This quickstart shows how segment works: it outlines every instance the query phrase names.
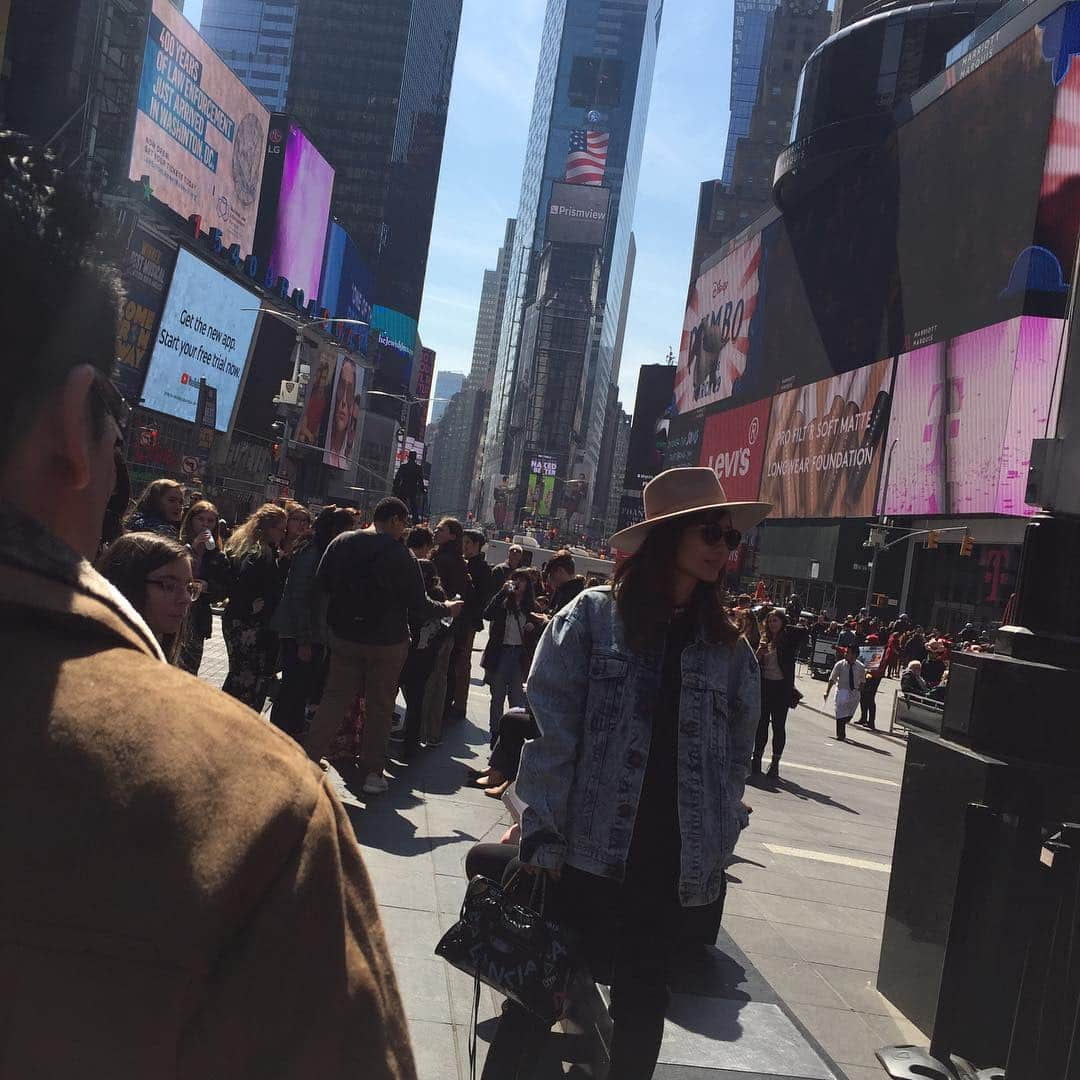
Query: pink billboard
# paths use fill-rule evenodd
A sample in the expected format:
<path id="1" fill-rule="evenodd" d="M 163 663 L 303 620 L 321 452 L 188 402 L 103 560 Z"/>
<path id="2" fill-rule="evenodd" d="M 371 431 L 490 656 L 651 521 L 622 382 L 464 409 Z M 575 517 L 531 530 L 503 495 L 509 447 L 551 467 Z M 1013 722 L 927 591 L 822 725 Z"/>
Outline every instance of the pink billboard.
<path id="1" fill-rule="evenodd" d="M 1029 516 L 1036 510 L 1023 502 L 1032 441 L 1053 433 L 1051 408 L 1060 371 L 1063 322 L 1058 319 L 1022 316 L 899 356 L 888 442 L 895 442 L 887 491 L 881 492 L 879 512 L 898 515 L 989 514 Z"/>

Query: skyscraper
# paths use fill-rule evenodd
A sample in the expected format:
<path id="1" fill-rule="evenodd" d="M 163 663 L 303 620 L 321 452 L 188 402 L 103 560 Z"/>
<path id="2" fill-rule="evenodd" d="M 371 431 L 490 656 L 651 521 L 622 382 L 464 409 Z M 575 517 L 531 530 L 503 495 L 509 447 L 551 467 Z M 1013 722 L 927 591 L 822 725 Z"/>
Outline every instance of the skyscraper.
<path id="1" fill-rule="evenodd" d="M 285 107 L 298 9 L 298 0 L 204 0 L 200 28 L 200 33 L 260 101 L 272 111 L 282 111 Z"/>
<path id="2" fill-rule="evenodd" d="M 498 252 L 494 270 L 485 270 L 481 294 L 470 375 L 477 377 L 481 384 L 490 389 L 490 383 L 494 376 L 502 317 L 508 286 L 511 260 L 516 226 L 516 219 L 507 219 L 503 243 Z"/>
<path id="3" fill-rule="evenodd" d="M 736 119 L 734 90 L 728 147 L 732 163 L 729 176 L 727 155 L 723 179 L 702 184 L 692 269 L 695 274 L 703 261 L 772 205 L 773 174 L 778 153 L 787 145 L 800 73 L 809 55 L 830 34 L 831 16 L 824 0 L 782 0 L 767 17 L 768 25 L 764 49 L 759 59 L 756 91 L 746 131 L 731 141 Z"/>
<path id="4" fill-rule="evenodd" d="M 301 121 L 336 170 L 333 213 L 356 241 L 362 257 L 375 271 L 378 303 L 415 319 L 419 317 L 461 11 L 461 0 L 370 0 L 360 5 L 350 0 L 307 0 L 299 7 L 285 109 Z"/>
<path id="5" fill-rule="evenodd" d="M 589 521 L 614 368 L 619 318 L 625 289 L 628 248 L 662 11 L 662 0 L 548 0 L 538 67 L 509 280 L 485 440 L 483 512 L 491 509 L 491 492 L 504 474 L 521 495 L 533 474 L 587 480 L 588 496 L 575 502 L 578 518 Z"/>
<path id="6" fill-rule="evenodd" d="M 446 410 L 450 400 L 461 388 L 466 378 L 465 373 L 449 371 L 440 371 L 436 377 L 434 387 L 434 391 L 429 423 L 435 424 L 439 422 Z"/>
<path id="7" fill-rule="evenodd" d="M 740 138 L 749 134 L 752 109 L 757 99 L 761 68 L 769 26 L 769 17 L 776 8 L 778 0 L 735 0 L 734 13 L 730 105 L 730 114 L 722 176 L 722 183 L 729 186 L 732 181 L 736 146 Z"/>

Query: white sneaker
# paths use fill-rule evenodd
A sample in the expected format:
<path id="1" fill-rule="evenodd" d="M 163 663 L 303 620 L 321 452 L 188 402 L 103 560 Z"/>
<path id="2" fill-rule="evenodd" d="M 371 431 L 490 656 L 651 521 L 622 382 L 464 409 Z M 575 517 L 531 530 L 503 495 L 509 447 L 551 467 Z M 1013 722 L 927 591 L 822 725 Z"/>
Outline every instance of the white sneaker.
<path id="1" fill-rule="evenodd" d="M 362 788 L 363 793 L 369 795 L 378 795 L 386 793 L 389 787 L 387 779 L 381 773 L 372 773 L 367 776 Z"/>

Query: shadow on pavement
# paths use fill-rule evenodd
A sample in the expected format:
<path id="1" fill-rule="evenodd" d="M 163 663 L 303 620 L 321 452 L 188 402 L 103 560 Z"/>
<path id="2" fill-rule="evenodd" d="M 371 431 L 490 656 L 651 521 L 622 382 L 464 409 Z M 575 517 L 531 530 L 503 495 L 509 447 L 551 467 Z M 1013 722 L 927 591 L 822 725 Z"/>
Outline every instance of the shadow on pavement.
<path id="1" fill-rule="evenodd" d="M 807 788 L 787 778 L 781 778 L 776 786 L 775 790 L 789 793 L 800 799 L 839 809 L 847 813 L 857 816 L 861 816 L 858 811 L 836 800 L 831 795 Z"/>

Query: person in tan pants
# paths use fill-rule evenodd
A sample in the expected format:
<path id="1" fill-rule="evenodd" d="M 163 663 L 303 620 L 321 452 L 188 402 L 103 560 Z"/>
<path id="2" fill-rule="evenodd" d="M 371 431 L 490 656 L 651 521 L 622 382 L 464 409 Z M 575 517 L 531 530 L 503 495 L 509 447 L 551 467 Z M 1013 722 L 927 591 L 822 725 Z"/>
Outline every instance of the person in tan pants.
<path id="1" fill-rule="evenodd" d="M 409 650 L 409 613 L 425 619 L 441 615 L 456 616 L 464 606 L 462 601 L 443 603 L 428 598 L 418 564 L 402 543 L 409 510 L 401 500 L 391 497 L 377 504 L 371 528 L 341 534 L 328 546 L 317 572 L 318 587 L 329 596 L 327 615 L 330 667 L 322 699 L 303 746 L 313 761 L 321 759 L 358 693 L 365 692 L 366 716 L 361 747 L 361 760 L 366 776 L 362 791 L 368 795 L 383 794 L 389 786 L 383 773 L 399 680 Z"/>

